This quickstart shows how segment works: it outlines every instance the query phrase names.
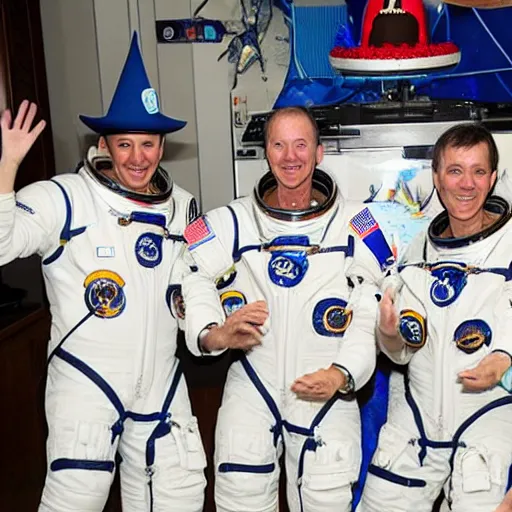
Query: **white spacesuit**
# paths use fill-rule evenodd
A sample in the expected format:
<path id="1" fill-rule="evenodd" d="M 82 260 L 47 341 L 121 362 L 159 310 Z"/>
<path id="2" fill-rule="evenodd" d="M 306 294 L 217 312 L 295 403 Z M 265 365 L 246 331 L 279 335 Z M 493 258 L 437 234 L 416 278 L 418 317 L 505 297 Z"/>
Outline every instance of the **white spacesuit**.
<path id="1" fill-rule="evenodd" d="M 198 337 L 207 324 L 223 324 L 225 317 L 246 304 L 261 300 L 267 301 L 269 313 L 262 344 L 241 355 L 230 367 L 217 424 L 215 462 L 217 511 L 276 511 L 280 455 L 284 447 L 290 511 L 349 511 L 352 498 L 351 486 L 358 478 L 361 455 L 359 409 L 353 395 L 342 397 L 338 392 L 327 402 L 303 401 L 289 389 L 297 377 L 337 364 L 350 375 L 357 390 L 368 381 L 375 367 L 374 325 L 377 307 L 376 294 L 382 273 L 393 257 L 377 224 L 366 209 L 352 218 L 353 232 L 349 230 L 350 208 L 339 194 L 331 178 L 324 172 L 315 170 L 312 186 L 327 199 L 305 211 L 292 211 L 269 208 L 263 200 L 265 192 L 275 187 L 275 178 L 269 173 L 262 178 L 252 196 L 236 200 L 227 207 L 216 209 L 188 226 L 185 235 L 194 263 L 192 271 L 183 281 L 183 294 L 186 306 L 186 331 L 188 347 L 197 355 L 202 355 Z"/>
<path id="2" fill-rule="evenodd" d="M 174 184 L 163 169 L 158 169 L 153 179 L 161 193 L 152 195 L 132 193 L 93 168 L 106 161 L 92 150 L 84 166 L 74 175 L 60 175 L 49 181 L 32 184 L 17 193 L 0 195 L 0 264 L 36 253 L 42 257 L 42 266 L 52 317 L 46 397 L 46 410 L 49 432 L 47 448 L 48 472 L 40 510 L 58 512 L 102 510 L 115 472 L 116 453 L 119 453 L 124 512 L 175 510 L 197 512 L 202 511 L 205 459 L 196 420 L 192 415 L 186 385 L 175 353 L 178 322 L 170 313 L 182 315 L 175 263 L 184 245 L 182 235 L 185 225 L 197 213 L 193 197 Z"/>
<path id="3" fill-rule="evenodd" d="M 446 239 L 439 236 L 448 226 L 447 212 L 440 214 L 431 224 L 428 232 L 415 239 L 398 267 L 398 275 L 390 276 L 387 285 L 398 286 L 397 309 L 400 315 L 399 330 L 405 344 L 401 352 L 387 354 L 399 364 L 407 364 L 403 386 L 392 385 L 387 422 L 380 433 L 379 444 L 371 465 L 359 512 L 431 512 L 433 503 L 443 488 L 452 511 L 463 512 L 491 512 L 501 501 L 510 483 L 510 470 L 512 462 L 512 438 L 509 433 L 512 422 L 512 397 L 501 387 L 497 386 L 485 392 L 464 392 L 457 376 L 459 372 L 474 367 L 488 354 L 494 351 L 512 352 L 510 333 L 512 328 L 512 259 L 510 249 L 512 230 L 508 204 L 500 198 L 494 197 L 487 201 L 485 208 L 501 215 L 500 220 L 484 231 L 466 238 Z"/>

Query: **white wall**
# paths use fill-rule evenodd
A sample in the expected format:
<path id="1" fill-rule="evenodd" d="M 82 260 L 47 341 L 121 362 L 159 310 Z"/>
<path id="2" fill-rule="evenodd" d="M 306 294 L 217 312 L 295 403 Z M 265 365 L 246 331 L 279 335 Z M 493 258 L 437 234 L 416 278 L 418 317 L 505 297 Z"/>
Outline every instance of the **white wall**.
<path id="1" fill-rule="evenodd" d="M 198 142 L 194 88 L 194 77 L 192 59 L 192 49 L 190 45 L 160 45 L 156 44 L 155 19 L 182 18 L 187 18 L 191 15 L 189 1 L 171 2 L 164 0 L 139 0 L 139 4 L 142 23 L 140 29 L 144 59 L 149 52 L 154 56 L 154 60 L 151 64 L 153 73 L 158 75 L 159 85 L 159 94 L 163 112 L 174 117 L 187 121 L 187 126 L 182 130 L 168 137 L 169 141 L 166 150 L 165 165 L 178 183 L 201 200 L 201 193 L 199 172 Z M 142 9 L 144 4 L 154 3 L 154 11 Z"/>
<path id="2" fill-rule="evenodd" d="M 194 95 L 196 103 L 196 114 L 199 146 L 198 151 L 202 198 L 202 206 L 204 211 L 226 204 L 234 198 L 234 178 L 231 133 L 230 93 L 231 85 L 229 73 L 233 65 L 228 63 L 227 58 L 222 59 L 219 63 L 218 58 L 227 46 L 229 40 L 225 39 L 222 43 L 191 44 L 194 79 Z M 240 18 L 239 0 L 215 0 L 208 3 L 199 14 L 209 19 L 231 20 Z M 191 0 L 192 13 L 201 4 L 203 0 Z"/>
<path id="3" fill-rule="evenodd" d="M 79 113 L 94 114 L 102 110 L 101 95 L 101 79 L 99 71 L 96 41 L 95 16 L 93 0 L 41 0 L 41 13 L 45 56 L 56 166 L 59 173 L 72 171 L 83 154 L 81 136 L 87 131 L 78 118 Z"/>
<path id="4" fill-rule="evenodd" d="M 103 115 L 108 108 L 127 53 L 132 31 L 137 30 L 146 68 L 152 84 L 159 94 L 162 113 L 187 121 L 187 126 L 182 130 L 167 137 L 163 166 L 169 170 L 176 182 L 199 198 L 204 211 L 227 203 L 234 197 L 230 110 L 230 90 L 227 59 L 217 63 L 217 57 L 228 44 L 156 44 L 155 20 L 189 18 L 199 0 L 173 0 L 41 0 L 41 11 L 57 172 L 72 171 L 87 147 L 97 139 L 78 119 L 79 113 L 95 116 Z M 238 5 L 235 0 L 223 0 L 215 4 L 225 9 L 227 5 Z"/>

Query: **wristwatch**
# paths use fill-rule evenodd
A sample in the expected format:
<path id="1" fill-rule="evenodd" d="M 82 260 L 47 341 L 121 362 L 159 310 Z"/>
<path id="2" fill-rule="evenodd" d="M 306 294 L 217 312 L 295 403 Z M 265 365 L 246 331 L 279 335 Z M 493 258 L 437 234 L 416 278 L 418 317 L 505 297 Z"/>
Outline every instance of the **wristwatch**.
<path id="1" fill-rule="evenodd" d="M 340 394 L 345 395 L 352 394 L 355 390 L 355 384 L 351 374 L 346 368 L 337 364 L 333 364 L 345 377 L 345 383 L 342 387 L 337 390 Z"/>
<path id="2" fill-rule="evenodd" d="M 199 351 L 202 355 L 206 355 L 210 354 L 210 351 L 206 349 L 202 343 L 203 340 L 210 330 L 214 327 L 218 325 L 217 323 L 211 323 L 207 325 L 199 332 L 197 343 Z"/>

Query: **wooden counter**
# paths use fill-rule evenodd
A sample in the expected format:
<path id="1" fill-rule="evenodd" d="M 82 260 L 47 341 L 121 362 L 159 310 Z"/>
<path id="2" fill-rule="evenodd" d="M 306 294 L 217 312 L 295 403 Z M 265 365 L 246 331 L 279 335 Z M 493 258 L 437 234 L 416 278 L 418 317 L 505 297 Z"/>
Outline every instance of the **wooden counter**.
<path id="1" fill-rule="evenodd" d="M 28 305 L 0 315 L 0 409 L 2 413 L 2 420 L 0 424 L 0 437 L 2 460 L 0 467 L 0 482 L 1 510 L 12 512 L 29 512 L 37 510 L 46 470 L 45 442 L 47 433 L 44 412 L 44 394 L 46 370 L 46 352 L 50 326 L 49 314 L 43 307 L 36 305 Z"/>

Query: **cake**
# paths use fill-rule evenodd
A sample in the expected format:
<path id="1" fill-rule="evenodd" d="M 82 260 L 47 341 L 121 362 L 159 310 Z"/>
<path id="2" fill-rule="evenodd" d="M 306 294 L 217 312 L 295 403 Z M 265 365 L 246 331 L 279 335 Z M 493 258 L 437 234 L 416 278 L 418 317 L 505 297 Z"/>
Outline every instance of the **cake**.
<path id="1" fill-rule="evenodd" d="M 331 64 L 335 69 L 346 73 L 383 74 L 419 72 L 454 66 L 460 61 L 460 51 L 453 42 L 430 43 L 427 28 L 425 9 L 421 0 L 368 0 L 363 20 L 360 46 L 355 47 L 335 46 L 331 51 L 329 57 Z"/>

